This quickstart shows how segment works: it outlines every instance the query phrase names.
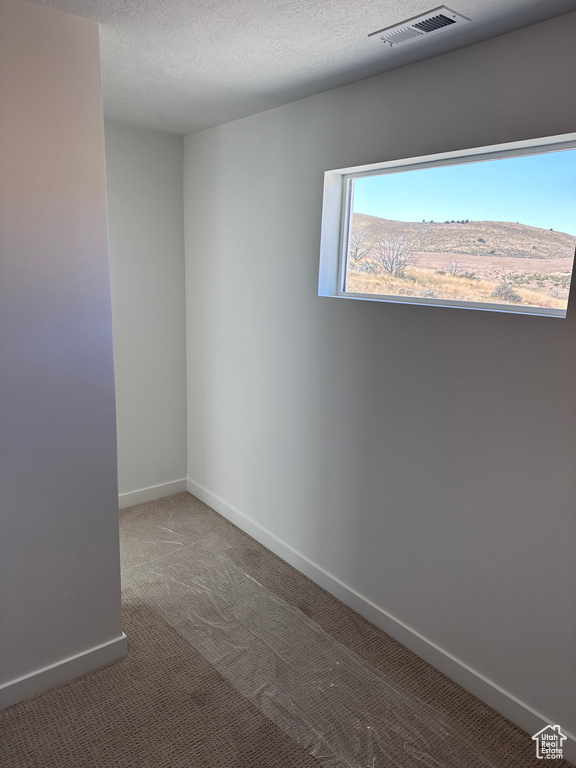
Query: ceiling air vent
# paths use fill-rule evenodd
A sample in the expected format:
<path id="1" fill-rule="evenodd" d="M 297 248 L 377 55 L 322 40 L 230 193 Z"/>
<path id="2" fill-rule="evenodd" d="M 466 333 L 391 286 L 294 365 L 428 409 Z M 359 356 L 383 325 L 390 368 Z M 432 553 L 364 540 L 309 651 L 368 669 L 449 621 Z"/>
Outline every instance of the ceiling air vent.
<path id="1" fill-rule="evenodd" d="M 440 6 L 422 15 L 407 20 L 399 24 L 378 30 L 367 36 L 372 37 L 378 35 L 382 41 L 388 44 L 392 47 L 409 43 L 428 36 L 470 21 L 471 20 L 453 11 L 445 6 Z"/>

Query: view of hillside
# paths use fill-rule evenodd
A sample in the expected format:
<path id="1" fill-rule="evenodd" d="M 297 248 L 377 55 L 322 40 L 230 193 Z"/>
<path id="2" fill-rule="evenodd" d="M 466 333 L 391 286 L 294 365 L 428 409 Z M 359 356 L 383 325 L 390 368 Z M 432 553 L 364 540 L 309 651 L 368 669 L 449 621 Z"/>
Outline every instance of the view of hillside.
<path id="1" fill-rule="evenodd" d="M 386 219 L 354 212 L 349 251 L 348 290 L 352 292 L 394 295 L 555 308 L 566 309 L 576 243 L 576 236 L 512 222 L 487 221 L 407 222 Z"/>

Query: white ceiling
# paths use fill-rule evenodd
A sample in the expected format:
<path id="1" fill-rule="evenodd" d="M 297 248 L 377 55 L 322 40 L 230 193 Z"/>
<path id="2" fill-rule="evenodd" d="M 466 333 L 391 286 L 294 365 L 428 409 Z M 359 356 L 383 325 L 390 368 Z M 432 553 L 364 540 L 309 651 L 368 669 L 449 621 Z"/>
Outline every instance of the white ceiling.
<path id="1" fill-rule="evenodd" d="M 449 7 L 471 19 L 471 23 L 430 35 L 425 41 L 392 48 L 367 34 L 436 8 L 442 0 L 34 0 L 40 4 L 100 22 L 105 109 L 106 117 L 184 135 L 271 108 L 323 91 L 576 10 L 576 0 L 446 0 Z"/>

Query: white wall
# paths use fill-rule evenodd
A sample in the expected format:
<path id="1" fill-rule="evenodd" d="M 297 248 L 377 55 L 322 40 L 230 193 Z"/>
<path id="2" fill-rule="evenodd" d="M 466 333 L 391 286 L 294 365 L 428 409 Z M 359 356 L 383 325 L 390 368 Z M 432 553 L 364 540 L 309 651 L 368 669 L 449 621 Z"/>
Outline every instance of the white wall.
<path id="1" fill-rule="evenodd" d="M 116 123 L 106 122 L 107 183 L 118 432 L 118 463 L 120 504 L 125 506 L 183 490 L 186 473 L 186 373 L 183 206 L 183 138 Z"/>
<path id="2" fill-rule="evenodd" d="M 528 728 L 532 711 L 576 733 L 576 620 L 573 597 L 576 584 L 576 419 L 576 306 L 573 300 L 567 320 L 319 298 L 317 288 L 323 172 L 329 169 L 575 131 L 576 15 L 571 15 L 194 135 L 185 139 L 185 206 L 188 319 L 189 488 L 240 524 Z"/>
<path id="3" fill-rule="evenodd" d="M 121 627 L 114 386 L 105 188 L 105 171 L 98 29 L 96 24 L 17 0 L 4 0 L 0 7 L 0 194 L 2 201 L 0 256 L 0 489 L 0 707 L 123 655 L 126 646 Z"/>

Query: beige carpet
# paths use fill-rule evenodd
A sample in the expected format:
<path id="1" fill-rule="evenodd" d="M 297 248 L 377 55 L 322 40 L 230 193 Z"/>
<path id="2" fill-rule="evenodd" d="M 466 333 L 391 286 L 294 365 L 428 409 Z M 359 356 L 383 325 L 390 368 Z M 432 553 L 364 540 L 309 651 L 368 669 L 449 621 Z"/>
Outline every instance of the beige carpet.
<path id="1" fill-rule="evenodd" d="M 189 494 L 180 494 L 121 512 L 124 595 L 124 627 L 129 640 L 129 657 L 0 713 L 0 767 L 5 768 L 131 768 L 153 766 L 157 768 L 242 768 L 247 765 L 274 768 L 326 767 L 326 760 L 316 759 L 261 712 L 186 639 L 186 633 L 157 600 L 163 586 L 153 581 L 159 570 L 150 563 L 170 564 L 191 544 L 233 563 L 235 573 L 248 574 L 279 604 L 298 618 L 300 612 L 337 643 L 357 654 L 358 662 L 401 692 L 404 701 L 420 701 L 465 742 L 479 759 L 471 762 L 468 752 L 457 755 L 448 738 L 435 754 L 420 758 L 407 752 L 401 766 L 488 765 L 505 768 L 526 768 L 539 766 L 530 737 L 263 548 Z M 359 753 L 358 763 L 333 761 L 333 765 L 382 766 L 396 763 L 376 760 L 368 765 Z M 165 592 L 175 601 L 175 591 Z M 569 763 L 554 761 L 563 768 Z"/>

